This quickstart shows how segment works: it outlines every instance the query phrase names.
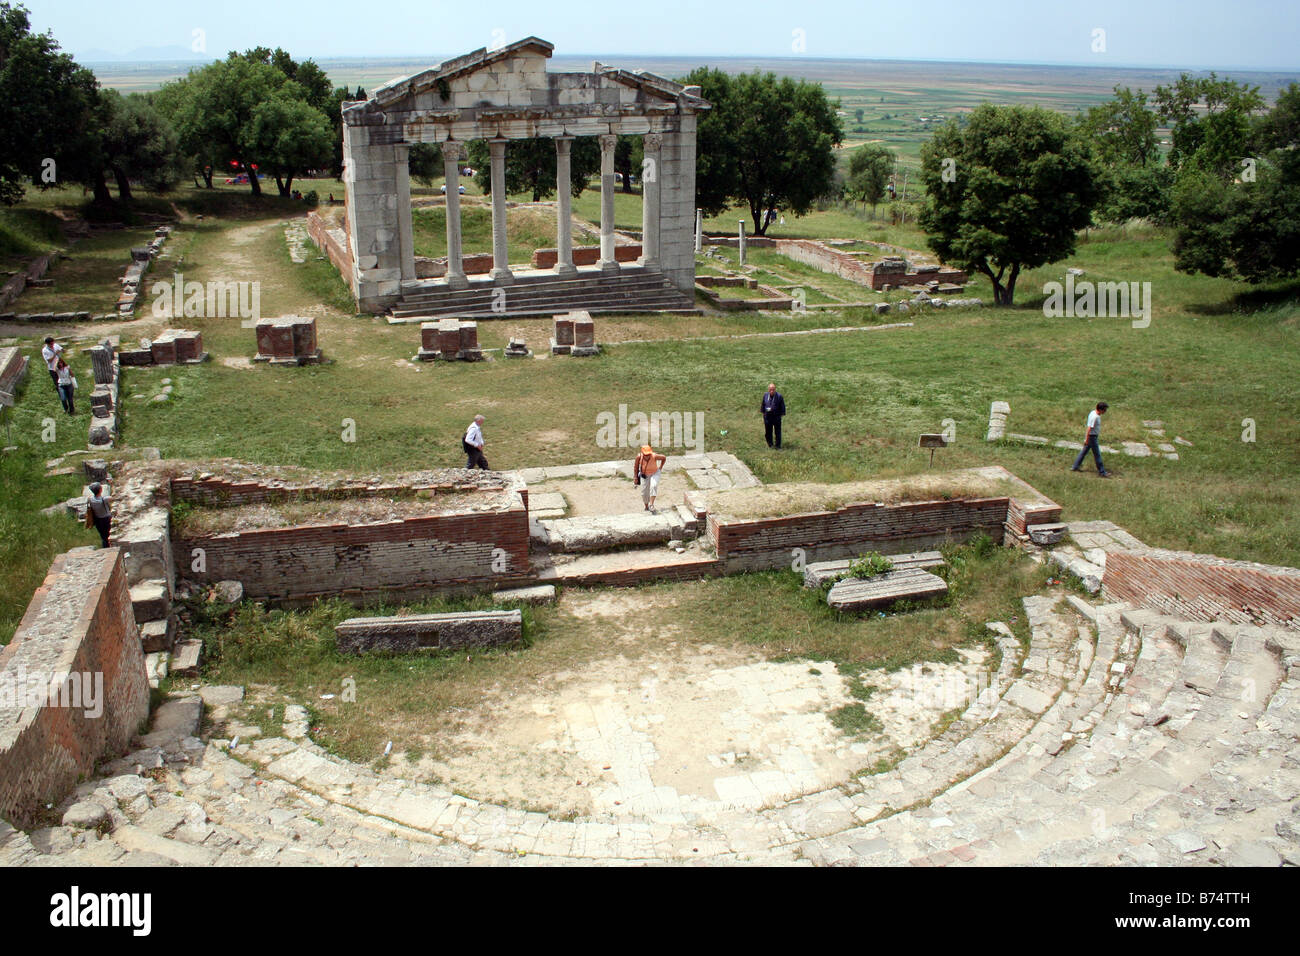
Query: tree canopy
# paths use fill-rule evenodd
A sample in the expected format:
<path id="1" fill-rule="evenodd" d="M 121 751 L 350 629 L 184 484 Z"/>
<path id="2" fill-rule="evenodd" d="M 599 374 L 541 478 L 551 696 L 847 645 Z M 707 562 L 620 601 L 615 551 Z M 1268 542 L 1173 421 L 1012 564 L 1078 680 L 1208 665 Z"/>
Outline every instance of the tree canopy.
<path id="1" fill-rule="evenodd" d="M 845 194 L 853 200 L 870 204 L 873 210 L 886 193 L 895 164 L 895 155 L 887 147 L 869 143 L 855 150 L 850 158 L 848 179 L 845 185 Z"/>
<path id="2" fill-rule="evenodd" d="M 836 162 L 834 148 L 843 141 L 843 129 L 837 114 L 839 102 L 828 99 L 821 85 L 758 72 L 731 76 L 718 69 L 698 68 L 681 82 L 701 86 L 701 94 L 714 108 L 700 115 L 697 139 L 696 204 L 708 215 L 718 215 L 735 201 L 748 205 L 755 234 L 763 235 L 771 218 L 780 207 L 800 216 L 833 187 Z"/>
<path id="3" fill-rule="evenodd" d="M 1088 143 L 1061 117 L 1042 108 L 983 105 L 974 110 L 964 128 L 949 120 L 922 149 L 922 178 L 929 196 L 920 218 L 931 248 L 945 260 L 990 278 L 997 304 L 1011 305 L 1019 272 L 1063 259 L 1074 251 L 1077 231 L 1088 225 L 1101 190 L 1098 171 Z"/>

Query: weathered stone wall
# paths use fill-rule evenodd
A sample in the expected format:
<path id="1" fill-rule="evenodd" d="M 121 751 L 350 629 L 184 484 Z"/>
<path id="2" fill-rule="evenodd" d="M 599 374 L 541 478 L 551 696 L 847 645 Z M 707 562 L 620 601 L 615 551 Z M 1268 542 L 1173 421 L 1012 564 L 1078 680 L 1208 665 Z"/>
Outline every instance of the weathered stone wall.
<path id="1" fill-rule="evenodd" d="M 18 347 L 5 347 L 0 349 L 0 391 L 12 396 L 16 393 L 27 372 L 29 360 Z"/>
<path id="2" fill-rule="evenodd" d="M 245 597 L 288 605 L 306 603 L 321 597 L 337 596 L 360 603 L 438 593 L 476 590 L 485 585 L 497 587 L 529 580 L 527 511 L 521 505 L 504 512 L 430 516 L 370 524 L 329 523 L 248 531 L 176 540 L 174 547 L 182 559 L 198 548 L 203 549 L 207 571 L 198 574 L 183 559 L 178 568 L 181 578 L 201 583 L 232 579 L 242 582 Z M 503 570 L 494 570 L 494 559 Z"/>
<path id="3" fill-rule="evenodd" d="M 355 272 L 351 253 L 347 243 L 346 233 L 341 230 L 332 230 L 326 223 L 324 219 L 315 212 L 310 212 L 307 218 L 307 227 L 308 235 L 318 248 L 324 252 L 331 263 L 340 273 L 352 289 L 355 282 Z"/>
<path id="4" fill-rule="evenodd" d="M 521 481 L 506 475 L 453 469 L 401 476 L 389 481 L 362 478 L 330 482 L 278 481 L 232 467 L 232 474 L 171 478 L 170 500 L 221 508 L 311 500 L 336 500 L 409 497 L 413 492 L 429 494 L 428 513 L 384 521 L 328 521 L 200 535 L 175 535 L 172 542 L 178 578 L 198 583 L 237 579 L 248 598 L 292 606 L 335 595 L 358 603 L 504 586 L 529 580 L 527 492 Z M 481 493 L 481 499 L 452 512 L 438 502 L 440 493 Z M 195 550 L 202 549 L 203 559 L 196 571 Z"/>
<path id="5" fill-rule="evenodd" d="M 1162 549 L 1124 550 L 1108 550 L 1101 589 L 1108 600 L 1125 602 L 1189 620 L 1243 624 L 1261 623 L 1300 630 L 1300 570 Z"/>
<path id="6" fill-rule="evenodd" d="M 869 549 L 892 554 L 964 541 L 983 533 L 1001 542 L 1009 504 L 1007 497 L 998 497 L 884 505 L 872 503 L 850 505 L 836 510 L 762 519 L 738 519 L 711 513 L 708 518 L 708 532 L 727 573 L 755 570 L 790 568 L 795 548 L 803 549 L 806 563 L 856 556 Z"/>
<path id="7" fill-rule="evenodd" d="M 143 655 L 119 549 L 77 549 L 56 558 L 42 586 L 38 589 L 11 643 L 0 652 L 0 816 L 25 827 L 36 825 L 43 804 L 57 801 L 104 756 L 123 752 L 149 713 L 149 689 Z M 41 706 L 25 706 L 28 687 L 48 688 L 56 677 L 87 674 L 102 681 L 97 716 L 85 696 L 47 699 Z"/>

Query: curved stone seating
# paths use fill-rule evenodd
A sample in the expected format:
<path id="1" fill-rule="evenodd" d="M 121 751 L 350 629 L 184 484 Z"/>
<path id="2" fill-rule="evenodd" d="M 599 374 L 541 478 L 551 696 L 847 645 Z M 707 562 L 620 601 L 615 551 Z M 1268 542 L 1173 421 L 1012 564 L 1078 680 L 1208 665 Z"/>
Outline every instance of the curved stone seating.
<path id="1" fill-rule="evenodd" d="M 112 834 L 54 828 L 27 835 L 0 827 L 0 864 L 147 864 L 439 865 L 707 860 L 712 862 L 868 865 L 1112 865 L 1187 864 L 1268 865 L 1297 860 L 1295 833 L 1287 808 L 1296 798 L 1297 741 L 1300 737 L 1300 634 L 1252 626 L 1193 625 L 1146 610 L 1035 597 L 1024 601 L 1032 637 L 1026 649 L 1004 628 L 995 628 L 1001 659 L 990 686 L 953 723 L 890 770 L 761 809 L 729 808 L 699 812 L 653 812 L 558 821 L 541 814 L 482 803 L 434 786 L 396 779 L 330 756 L 303 736 L 301 721 L 286 719 L 285 737 L 241 742 L 230 752 L 217 740 L 186 759 L 153 748 L 117 762 L 117 776 L 78 787 L 77 799 L 103 805 Z M 146 768 L 165 767 L 159 779 L 135 775 Z"/>

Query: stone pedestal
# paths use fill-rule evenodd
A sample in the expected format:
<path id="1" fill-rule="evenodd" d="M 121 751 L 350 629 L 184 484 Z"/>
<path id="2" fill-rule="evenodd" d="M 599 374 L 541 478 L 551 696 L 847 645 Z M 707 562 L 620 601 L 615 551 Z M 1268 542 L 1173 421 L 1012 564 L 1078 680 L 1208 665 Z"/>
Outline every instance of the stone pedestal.
<path id="1" fill-rule="evenodd" d="M 555 316 L 554 325 L 554 336 L 551 340 L 551 348 L 552 354 L 569 354 L 574 344 L 574 324 L 571 316 Z"/>
<path id="2" fill-rule="evenodd" d="M 453 318 L 421 323 L 421 347 L 416 357 L 422 361 L 451 360 L 480 361 L 484 358 L 477 340 L 477 323 Z"/>
<path id="3" fill-rule="evenodd" d="M 505 358 L 524 358 L 529 357 L 532 353 L 526 346 L 525 340 L 519 339 L 511 338 L 508 343 L 504 351 Z"/>
<path id="4" fill-rule="evenodd" d="M 318 364 L 322 359 L 322 353 L 317 343 L 315 318 L 288 316 L 272 319 L 265 319 L 258 322 L 255 328 L 257 340 L 257 353 L 252 360 L 258 362 L 267 362 L 274 365 L 295 365 Z"/>
<path id="5" fill-rule="evenodd" d="M 574 342 L 570 354 L 577 356 L 589 356 L 598 354 L 599 349 L 594 340 L 594 322 L 588 313 L 584 312 L 572 313 Z"/>

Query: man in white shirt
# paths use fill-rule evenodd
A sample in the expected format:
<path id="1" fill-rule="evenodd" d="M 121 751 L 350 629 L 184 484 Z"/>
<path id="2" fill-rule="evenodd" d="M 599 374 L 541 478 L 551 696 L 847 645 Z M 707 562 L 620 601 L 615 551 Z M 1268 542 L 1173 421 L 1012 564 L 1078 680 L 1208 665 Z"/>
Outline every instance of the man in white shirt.
<path id="1" fill-rule="evenodd" d="M 481 427 L 485 420 L 482 414 L 476 416 L 468 428 L 463 440 L 463 446 L 467 456 L 467 469 L 479 468 L 483 470 L 490 470 L 488 463 L 483 453 L 484 441 Z"/>
<path id="2" fill-rule="evenodd" d="M 1084 446 L 1079 453 L 1072 467 L 1072 471 L 1078 472 L 1087 452 L 1091 449 L 1097 468 L 1099 477 L 1109 477 L 1109 473 L 1105 470 L 1099 450 L 1099 433 L 1101 416 L 1108 410 L 1108 404 L 1104 401 L 1098 403 L 1087 419 L 1087 429 Z"/>
<path id="3" fill-rule="evenodd" d="M 59 387 L 57 366 L 60 357 L 64 351 L 62 346 L 56 343 L 52 337 L 46 337 L 42 351 L 42 356 L 46 364 L 57 392 Z"/>

